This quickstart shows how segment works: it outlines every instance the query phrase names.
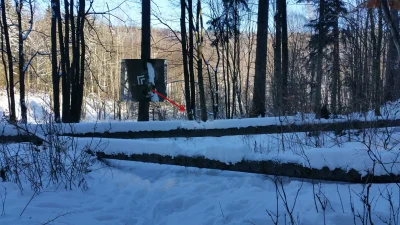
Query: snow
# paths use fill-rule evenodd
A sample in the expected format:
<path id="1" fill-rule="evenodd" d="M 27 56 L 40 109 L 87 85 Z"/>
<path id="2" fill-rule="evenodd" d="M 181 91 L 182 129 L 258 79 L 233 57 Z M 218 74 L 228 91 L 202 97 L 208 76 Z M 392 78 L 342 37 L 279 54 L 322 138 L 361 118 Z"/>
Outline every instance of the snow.
<path id="1" fill-rule="evenodd" d="M 289 224 L 289 219 L 284 202 L 287 200 L 297 224 L 324 224 L 324 218 L 327 224 L 353 224 L 352 204 L 356 213 L 364 213 L 365 206 L 362 199 L 367 190 L 364 185 L 327 182 L 320 181 L 313 186 L 312 181 L 283 177 L 281 184 L 275 185 L 271 176 L 164 165 L 124 161 L 106 160 L 110 165 L 97 162 L 84 178 L 88 184 L 88 189 L 83 191 L 78 188 L 66 191 L 63 186 L 49 185 L 39 193 L 34 193 L 28 181 L 24 179 L 22 193 L 16 184 L 8 182 L 0 182 L 0 224 L 12 225 L 51 224 L 158 224 L 162 225 L 191 224 L 273 224 L 270 214 L 276 213 L 277 206 L 279 213 L 279 224 Z M 201 156 L 226 163 L 235 163 L 245 160 L 272 160 L 283 163 L 290 162 L 317 169 L 327 167 L 331 169 L 341 168 L 347 171 L 354 169 L 364 175 L 372 171 L 374 162 L 378 162 L 373 171 L 374 175 L 400 174 L 399 156 L 400 136 L 398 127 L 386 129 L 368 130 L 364 133 L 337 136 L 330 132 L 324 132 L 317 136 L 309 136 L 303 133 L 191 138 L 167 138 L 127 140 L 93 138 L 76 138 L 78 149 L 82 149 L 90 143 L 91 146 L 102 146 L 102 149 L 91 149 L 112 153 L 136 154 L 151 153 L 175 157 L 179 155 L 190 156 Z M 95 132 L 148 131 L 154 130 L 165 131 L 176 129 L 219 129 L 294 123 L 325 123 L 335 121 L 362 120 L 373 120 L 377 118 L 372 112 L 362 115 L 354 113 L 345 117 L 325 120 L 316 120 L 313 114 L 301 114 L 291 117 L 279 117 L 209 121 L 198 123 L 194 121 L 107 122 L 55 125 L 56 130 L 62 133 L 74 132 L 79 133 Z M 398 184 L 373 184 L 370 190 L 370 202 L 374 224 L 386 224 L 380 219 L 395 218 L 391 213 L 400 209 L 399 195 L 400 191 Z M 45 104 L 46 96 L 28 95 L 27 102 L 29 111 L 28 130 L 46 139 L 45 125 L 39 125 L 49 120 L 50 106 Z M 389 103 L 382 107 L 382 118 L 398 119 L 398 102 Z M 14 126 L 2 124 L 0 130 L 6 135 L 16 135 L 19 131 Z M 4 94 L 0 96 L 0 111 L 5 111 L 7 106 Z M 17 149 L 21 155 L 26 145 L 12 144 L 9 149 Z M 389 194 L 393 200 L 393 209 L 386 199 Z M 325 212 L 320 206 L 327 203 Z M 356 218 L 356 224 L 361 224 L 360 219 Z M 316 196 L 322 201 L 315 200 Z"/>
<path id="2" fill-rule="evenodd" d="M 108 154 L 114 154 L 123 153 L 128 155 L 133 154 L 158 154 L 164 156 L 187 156 L 191 157 L 196 156 L 201 156 L 211 160 L 216 160 L 229 164 L 237 163 L 243 160 L 254 161 L 261 161 L 270 160 L 283 163 L 294 163 L 311 168 L 320 169 L 327 167 L 332 170 L 336 168 L 340 168 L 346 171 L 353 169 L 364 175 L 368 172 L 378 175 L 387 175 L 389 172 L 395 174 L 400 174 L 400 150 L 396 147 L 398 142 L 394 145 L 391 150 L 385 150 L 380 147 L 380 143 L 369 146 L 357 141 L 345 142 L 339 146 L 327 141 L 323 147 L 313 147 L 306 143 L 306 138 L 304 134 L 284 134 L 285 143 L 287 147 L 283 151 L 280 139 L 283 136 L 279 134 L 270 135 L 227 136 L 223 137 L 179 138 L 140 139 L 138 140 L 120 139 L 80 138 L 78 142 L 81 148 L 89 143 L 107 143 L 107 148 L 103 151 Z M 377 161 L 375 168 L 372 172 L 374 161 Z M 395 140 L 400 135 L 393 134 Z M 328 135 L 325 139 L 331 139 Z"/>
<path id="3" fill-rule="evenodd" d="M 107 132 L 111 133 L 120 132 L 158 131 L 166 131 L 180 129 L 194 130 L 199 129 L 221 129 L 234 128 L 255 127 L 260 126 L 294 124 L 308 123 L 310 121 L 301 121 L 295 118 L 291 121 L 287 121 L 291 118 L 286 118 L 286 122 L 280 122 L 278 117 L 269 117 L 265 118 L 252 118 L 240 119 L 218 120 L 202 122 L 182 120 L 164 121 L 134 122 L 111 121 L 105 122 L 83 122 L 76 124 L 66 124 L 58 125 L 63 127 L 62 130 L 66 133 L 84 133 L 97 132 L 102 133 Z M 332 120 L 322 120 L 318 122 L 314 122 L 313 124 L 333 122 Z M 36 129 L 37 126 L 42 126 L 39 124 L 28 124 L 32 129 Z M 340 121 L 344 123 L 344 120 Z"/>
<path id="4" fill-rule="evenodd" d="M 4 199 L 6 189 L 7 195 L 5 203 L 5 215 L 0 216 L 0 224 L 25 225 L 43 224 L 57 217 L 51 224 L 72 224 L 76 225 L 97 224 L 135 224 L 139 225 L 156 224 L 170 225 L 183 224 L 201 225 L 206 224 L 258 224 L 273 224 L 267 212 L 276 213 L 277 192 L 272 178 L 260 175 L 222 171 L 130 162 L 122 162 L 110 161 L 115 168 L 101 168 L 93 171 L 87 176 L 89 187 L 87 191 L 76 190 L 66 191 L 61 188 L 50 187 L 38 195 L 28 204 L 30 199 L 34 193 L 27 189 L 22 195 L 17 186 L 11 183 L 0 183 L 0 194 Z M 363 185 L 351 184 L 322 183 L 315 186 L 316 193 L 328 199 L 329 204 L 325 212 L 326 224 L 353 224 L 353 217 L 351 211 L 352 200 L 355 210 L 362 213 L 364 206 L 357 195 L 363 193 Z M 301 224 L 323 224 L 324 218 L 324 213 L 320 205 L 317 212 L 314 202 L 313 188 L 311 183 L 293 179 L 283 178 L 282 184 L 291 209 L 298 191 L 298 195 L 293 214 L 294 218 Z M 383 198 L 374 198 L 373 204 L 372 218 L 375 224 L 383 224 L 377 217 L 389 218 L 388 202 Z M 393 199 L 398 199 L 399 195 L 396 184 L 384 185 L 372 185 L 370 195 L 377 197 L 386 190 L 393 190 Z M 281 198 L 278 196 L 279 224 L 284 224 L 285 207 Z M 396 200 L 393 207 L 398 207 Z M 20 215 L 27 204 L 26 210 Z M 361 224 L 358 218 L 356 224 Z"/>

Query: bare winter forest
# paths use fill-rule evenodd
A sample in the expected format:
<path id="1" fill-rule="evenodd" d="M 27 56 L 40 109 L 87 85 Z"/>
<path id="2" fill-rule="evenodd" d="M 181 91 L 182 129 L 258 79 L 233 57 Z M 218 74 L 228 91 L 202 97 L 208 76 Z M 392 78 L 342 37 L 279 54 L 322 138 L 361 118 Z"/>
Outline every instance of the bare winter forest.
<path id="1" fill-rule="evenodd" d="M 21 225 L 44 224 L 127 224 L 147 225 L 206 224 L 275 224 L 306 225 L 315 224 L 400 225 L 400 68 L 400 0 L 102 0 L 0 0 L 1 61 L 0 78 L 0 224 Z"/>
<path id="2" fill-rule="evenodd" d="M 168 59 L 168 96 L 186 106 L 186 118 L 199 120 L 280 115 L 292 115 L 298 112 L 314 112 L 318 116 L 326 117 L 329 111 L 332 115 L 353 112 L 363 112 L 373 109 L 379 115 L 379 106 L 385 102 L 400 98 L 399 57 L 399 21 L 396 1 L 327 0 L 309 1 L 229 0 L 165 1 L 162 9 L 154 2 L 149 10 L 152 24 L 150 41 L 151 45 L 150 58 Z M 84 99 L 91 99 L 96 102 L 100 120 L 110 113 L 115 120 L 136 119 L 139 107 L 137 103 L 120 101 L 120 63 L 123 58 L 142 58 L 142 29 L 140 25 L 141 3 L 126 1 L 102 11 L 96 10 L 96 1 L 54 0 L 50 2 L 27 0 L 1 1 L 2 57 L 0 83 L 7 91 L 10 121 L 26 121 L 26 93 L 47 93 L 56 121 L 78 122 L 85 113 Z M 164 103 L 150 103 L 150 108 L 144 108 L 142 120 L 168 120 L 182 117 L 174 106 Z M 15 112 L 16 105 L 21 107 L 20 113 Z M 139 5 L 135 9 L 128 5 Z"/>

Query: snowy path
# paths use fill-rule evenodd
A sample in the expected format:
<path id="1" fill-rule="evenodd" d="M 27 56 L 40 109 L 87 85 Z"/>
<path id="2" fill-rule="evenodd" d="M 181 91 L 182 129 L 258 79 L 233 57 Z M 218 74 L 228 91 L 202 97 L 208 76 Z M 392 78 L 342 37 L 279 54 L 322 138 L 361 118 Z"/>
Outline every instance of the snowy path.
<path id="1" fill-rule="evenodd" d="M 272 224 L 266 210 L 272 210 L 276 209 L 275 185 L 269 178 L 259 175 L 212 170 L 200 169 L 141 163 L 113 161 L 114 164 L 119 164 L 121 169 L 100 169 L 88 174 L 89 191 L 83 192 L 78 189 L 71 191 L 64 191 L 61 186 L 57 191 L 49 189 L 33 199 L 22 216 L 20 214 L 33 193 L 26 188 L 22 196 L 15 185 L 10 183 L 0 183 L 0 195 L 5 196 L 3 187 L 7 187 L 7 197 L 5 205 L 5 215 L 0 217 L 0 225 L 28 225 L 43 224 L 61 214 L 72 213 L 58 218 L 52 224 L 94 225 L 125 224 L 136 224 L 140 225 L 157 224 L 171 225 L 180 224 L 206 225 L 223 224 Z M 324 183 L 322 189 L 329 199 L 334 211 L 328 207 L 327 214 L 327 224 L 352 224 L 352 217 L 349 201 L 349 187 L 356 193 L 361 192 L 361 185 L 355 185 Z M 312 195 L 312 185 L 308 183 L 303 183 L 294 213 L 295 217 L 299 216 L 300 224 L 323 224 L 323 213 L 316 213 Z M 291 205 L 301 182 L 286 179 L 284 187 Z M 380 198 L 373 206 L 375 214 L 388 216 L 387 202 Z M 395 185 L 372 185 L 371 193 L 377 198 L 378 188 L 393 187 Z M 353 198 L 356 203 L 356 208 L 360 210 L 362 206 L 354 193 Z M 339 189 L 345 213 L 342 212 L 341 201 L 337 193 L 337 188 Z M 280 205 L 280 214 L 284 214 L 284 206 Z M 380 224 L 378 218 L 374 217 L 376 224 Z M 398 193 L 394 192 L 394 199 L 397 199 Z M 282 216 L 280 225 L 285 223 Z"/>

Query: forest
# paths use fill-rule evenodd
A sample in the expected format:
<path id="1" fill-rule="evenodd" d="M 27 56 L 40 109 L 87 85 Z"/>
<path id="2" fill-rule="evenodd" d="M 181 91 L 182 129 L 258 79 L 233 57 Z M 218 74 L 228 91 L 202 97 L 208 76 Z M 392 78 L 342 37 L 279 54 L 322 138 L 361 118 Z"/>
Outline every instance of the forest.
<path id="1" fill-rule="evenodd" d="M 0 84 L 8 100 L 8 120 L 26 122 L 28 110 L 27 99 L 28 93 L 45 93 L 48 97 L 55 122 L 79 122 L 85 114 L 85 105 L 89 100 L 95 102 L 99 120 L 105 119 L 107 113 L 115 120 L 135 119 L 139 121 L 185 119 L 203 121 L 219 119 L 293 115 L 297 113 L 314 113 L 318 117 L 326 117 L 355 112 L 373 111 L 380 116 L 380 106 L 385 102 L 397 100 L 400 96 L 399 60 L 400 46 L 398 1 L 378 0 L 226 0 L 172 0 L 163 2 L 171 9 L 168 14 L 154 2 L 147 1 L 135 2 L 123 1 L 114 7 L 107 6 L 105 10 L 99 11 L 94 0 L 87 1 L 73 0 L 42 2 L 34 0 L 1 0 L 1 32 L 2 60 L 0 72 Z M 121 97 L 121 59 L 168 59 L 168 74 L 167 87 L 168 97 L 185 106 L 186 112 L 182 115 L 177 108 L 168 103 L 129 102 Z M 132 4 L 138 7 L 125 7 Z"/>

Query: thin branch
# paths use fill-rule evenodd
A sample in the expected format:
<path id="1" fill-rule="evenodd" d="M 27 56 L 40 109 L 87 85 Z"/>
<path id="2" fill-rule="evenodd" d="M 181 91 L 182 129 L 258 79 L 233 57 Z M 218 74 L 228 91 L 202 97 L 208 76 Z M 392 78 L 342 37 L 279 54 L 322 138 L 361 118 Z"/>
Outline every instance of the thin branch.
<path id="1" fill-rule="evenodd" d="M 23 35 L 22 39 L 23 41 L 27 39 L 27 38 L 31 32 L 33 27 L 33 15 L 34 15 L 32 0 L 29 0 L 30 12 L 30 16 L 29 25 L 30 23 L 28 30 L 24 32 L 23 31 Z"/>
<path id="2" fill-rule="evenodd" d="M 55 221 L 57 219 L 64 216 L 71 214 L 72 213 L 69 212 L 61 214 L 58 215 L 54 218 L 50 220 L 45 223 L 42 224 L 45 225 L 50 224 L 50 223 Z"/>
<path id="3" fill-rule="evenodd" d="M 38 55 L 50 55 L 50 53 L 46 53 L 38 51 L 36 51 L 27 62 L 24 66 L 23 69 L 23 71 L 26 71 L 31 64 L 32 60 Z"/>
<path id="4" fill-rule="evenodd" d="M 181 40 L 175 31 L 166 23 L 161 20 L 157 15 L 153 14 L 154 18 L 155 16 L 157 20 L 162 24 L 168 28 L 174 35 L 178 40 L 181 44 L 182 41 Z"/>

